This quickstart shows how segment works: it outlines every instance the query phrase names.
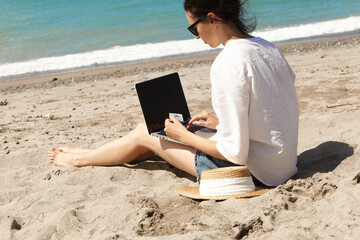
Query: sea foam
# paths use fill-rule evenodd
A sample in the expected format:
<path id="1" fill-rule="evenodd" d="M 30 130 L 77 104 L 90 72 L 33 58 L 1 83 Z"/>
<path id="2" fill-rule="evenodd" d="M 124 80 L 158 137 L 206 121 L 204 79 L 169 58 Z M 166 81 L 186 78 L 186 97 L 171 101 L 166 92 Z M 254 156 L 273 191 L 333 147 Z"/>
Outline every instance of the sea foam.
<path id="1" fill-rule="evenodd" d="M 73 69 L 90 68 L 97 65 L 118 64 L 145 61 L 153 59 L 164 58 L 172 56 L 193 54 L 211 50 L 211 48 L 200 40 L 192 39 L 188 40 L 184 40 L 155 43 L 142 44 L 129 46 L 118 46 L 107 49 L 89 52 L 65 55 L 66 56 L 49 57 L 21 62 L 9 63 L 0 65 L 0 80 L 7 80 L 6 78 L 11 76 L 24 75 L 35 73 L 41 76 L 41 73 L 48 72 L 64 71 Z M 275 42 L 327 35 L 332 34 L 344 33 L 353 31 L 360 30 L 360 16 L 353 16 L 348 18 L 308 24 L 287 27 L 275 29 L 266 29 L 254 32 L 253 35 L 261 37 L 271 42 Z"/>
<path id="2" fill-rule="evenodd" d="M 264 31 L 254 32 L 254 35 L 259 36 L 269 41 L 276 42 L 297 39 L 313 37 L 334 34 L 350 32 L 355 31 L 360 29 L 360 16 L 353 16 L 343 19 L 333 20 L 316 23 L 306 24 L 287 27 L 280 28 L 276 29 L 265 29 Z"/>

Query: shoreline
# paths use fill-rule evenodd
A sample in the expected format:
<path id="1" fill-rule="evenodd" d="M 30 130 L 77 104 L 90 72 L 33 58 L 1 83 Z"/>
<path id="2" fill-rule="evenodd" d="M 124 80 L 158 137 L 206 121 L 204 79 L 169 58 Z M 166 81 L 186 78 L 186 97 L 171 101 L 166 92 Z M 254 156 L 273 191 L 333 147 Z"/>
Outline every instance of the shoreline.
<path id="1" fill-rule="evenodd" d="M 205 54 L 193 56 L 166 59 L 158 60 L 107 67 L 85 70 L 48 75 L 0 82 L 0 92 L 22 91 L 26 89 L 33 88 L 54 87 L 59 85 L 105 79 L 112 77 L 117 77 L 132 76 L 141 73 L 146 73 L 160 71 L 176 70 L 180 68 L 190 68 L 195 66 L 210 65 L 218 54 L 214 54 Z M 316 51 L 322 49 L 339 48 L 355 46 L 360 44 L 360 35 L 353 35 L 349 36 L 346 36 L 313 41 L 308 41 L 297 43 L 281 45 L 277 46 L 285 56 L 298 53 L 306 53 Z"/>

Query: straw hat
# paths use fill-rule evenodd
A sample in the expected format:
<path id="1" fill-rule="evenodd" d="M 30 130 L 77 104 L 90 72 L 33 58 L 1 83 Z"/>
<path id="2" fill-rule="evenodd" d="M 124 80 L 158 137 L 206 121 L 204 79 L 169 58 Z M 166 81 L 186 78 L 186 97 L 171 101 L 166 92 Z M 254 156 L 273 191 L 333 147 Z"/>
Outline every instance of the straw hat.
<path id="1" fill-rule="evenodd" d="M 252 180 L 248 167 L 244 166 L 238 166 L 234 167 L 226 167 L 209 170 L 202 171 L 201 176 L 200 184 L 196 187 L 184 186 L 177 188 L 177 193 L 182 196 L 188 197 L 193 199 L 216 200 L 225 200 L 233 197 L 240 198 L 248 198 L 258 196 L 267 193 L 269 189 L 260 188 L 255 186 Z"/>

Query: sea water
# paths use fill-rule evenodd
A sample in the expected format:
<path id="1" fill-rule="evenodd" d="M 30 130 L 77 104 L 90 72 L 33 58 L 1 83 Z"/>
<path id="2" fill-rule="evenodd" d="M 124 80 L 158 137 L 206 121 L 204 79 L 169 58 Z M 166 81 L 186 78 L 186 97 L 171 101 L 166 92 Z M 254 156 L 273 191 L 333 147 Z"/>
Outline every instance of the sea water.
<path id="1" fill-rule="evenodd" d="M 75 0 L 11 0 L 0 0 L 0 81 L 3 81 L 79 69 L 85 69 L 165 58 L 195 54 L 200 54 L 211 51 L 210 47 L 206 45 L 200 40 L 195 40 L 191 33 L 187 31 L 188 24 L 184 13 L 182 0 L 149 0 L 145 1 L 137 0 L 89 0 L 85 1 Z M 276 43 L 290 42 L 308 39 L 315 39 L 335 35 L 346 35 L 360 32 L 360 0 L 250 0 L 246 5 L 250 17 L 255 17 L 257 21 L 257 28 L 253 35 L 259 36 Z"/>

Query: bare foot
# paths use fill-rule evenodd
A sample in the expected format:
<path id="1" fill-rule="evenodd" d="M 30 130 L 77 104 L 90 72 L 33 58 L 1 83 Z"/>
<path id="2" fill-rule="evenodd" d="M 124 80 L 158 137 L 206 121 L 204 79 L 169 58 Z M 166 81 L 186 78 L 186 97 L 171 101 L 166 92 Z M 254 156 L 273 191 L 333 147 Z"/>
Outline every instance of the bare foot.
<path id="1" fill-rule="evenodd" d="M 48 153 L 50 163 L 54 164 L 55 166 L 74 167 L 78 167 L 79 165 L 77 159 L 80 154 L 78 153 L 65 152 L 52 148 Z"/>
<path id="2" fill-rule="evenodd" d="M 81 153 L 93 151 L 90 149 L 82 149 L 78 148 L 74 149 L 76 148 L 64 147 L 58 147 L 58 149 L 60 152 L 69 153 Z"/>

